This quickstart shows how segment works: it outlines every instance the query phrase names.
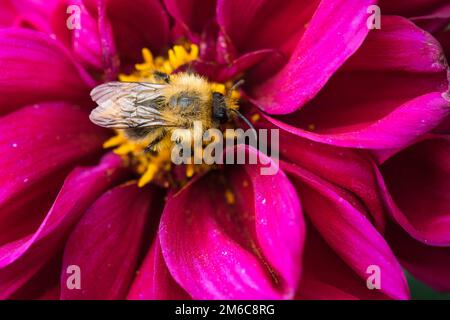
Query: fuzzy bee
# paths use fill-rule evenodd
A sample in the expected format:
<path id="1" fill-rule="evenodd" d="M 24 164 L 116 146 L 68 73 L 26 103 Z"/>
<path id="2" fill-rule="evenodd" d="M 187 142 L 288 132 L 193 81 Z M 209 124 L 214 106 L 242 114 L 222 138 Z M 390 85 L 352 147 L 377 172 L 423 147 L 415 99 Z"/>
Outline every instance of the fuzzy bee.
<path id="1" fill-rule="evenodd" d="M 92 122 L 103 127 L 124 130 L 125 134 L 129 139 L 150 141 L 145 150 L 156 152 L 160 143 L 177 128 L 191 129 L 195 121 L 201 121 L 204 129 L 215 128 L 228 121 L 232 112 L 243 118 L 239 112 L 231 107 L 234 103 L 231 93 L 239 83 L 235 84 L 227 96 L 213 90 L 212 84 L 199 75 L 191 73 L 181 73 L 170 75 L 158 72 L 154 74 L 155 83 L 139 82 L 109 82 L 98 86 L 91 91 L 91 97 L 98 105 L 91 113 L 89 117 Z"/>

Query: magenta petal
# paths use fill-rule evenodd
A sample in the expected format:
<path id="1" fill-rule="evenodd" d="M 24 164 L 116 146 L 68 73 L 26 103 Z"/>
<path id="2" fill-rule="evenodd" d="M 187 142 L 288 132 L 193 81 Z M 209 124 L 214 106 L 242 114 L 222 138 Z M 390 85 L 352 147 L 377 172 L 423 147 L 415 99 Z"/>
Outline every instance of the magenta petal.
<path id="1" fill-rule="evenodd" d="M 77 107 L 60 103 L 49 103 L 26 107 L 0 118 L 0 153 L 3 155 L 0 160 L 0 206 L 12 200 L 14 196 L 30 192 L 34 185 L 63 169 L 72 166 L 85 158 L 99 153 L 103 142 L 107 137 L 107 132 L 91 123 L 88 118 L 88 114 Z"/>
<path id="2" fill-rule="evenodd" d="M 301 168 L 291 165 L 285 164 L 281 167 L 291 173 L 298 183 L 298 189 L 306 213 L 316 228 L 328 244 L 354 271 L 361 279 L 364 284 L 368 276 L 366 272 L 368 267 L 372 265 L 378 266 L 383 272 L 383 283 L 380 290 L 384 294 L 394 299 L 407 299 L 409 295 L 408 287 L 401 266 L 383 237 L 368 220 L 364 212 L 365 208 L 358 203 L 351 194 L 329 183 Z"/>
<path id="3" fill-rule="evenodd" d="M 392 223 L 388 228 L 387 238 L 396 255 L 400 260 L 402 264 L 414 277 L 438 290 L 446 292 L 450 292 L 450 274 L 448 271 L 450 268 L 450 247 L 433 247 L 411 238 L 407 233 L 398 226 Z"/>
<path id="4" fill-rule="evenodd" d="M 136 184 L 125 184 L 109 191 L 102 195 L 86 212 L 73 231 L 66 245 L 64 252 L 63 265 L 61 277 L 61 299 L 124 299 L 136 271 L 138 255 L 143 240 L 145 223 L 147 221 L 151 201 L 157 201 L 149 190 L 138 188 Z M 71 290 L 67 287 L 66 283 L 69 276 L 65 271 L 71 265 L 79 266 L 81 273 L 81 290 Z"/>
<path id="5" fill-rule="evenodd" d="M 85 98 L 94 82 L 78 65 L 74 63 L 73 59 L 65 48 L 55 40 L 44 34 L 26 29 L 0 29 L 0 36 L 0 79 L 0 113 L 4 113 L 18 106 L 49 100 L 79 101 Z"/>
<path id="6" fill-rule="evenodd" d="M 259 50 L 250 52 L 242 55 L 233 61 L 232 61 L 230 65 L 220 73 L 220 77 L 217 81 L 224 81 L 232 79 L 255 66 L 258 66 L 265 63 L 265 61 L 273 59 L 279 59 L 280 53 L 277 51 L 269 49 L 264 50 Z M 273 58 L 277 56 L 279 58 Z"/>
<path id="7" fill-rule="evenodd" d="M 157 236 L 154 241 L 140 268 L 128 294 L 127 299 L 134 300 L 185 300 L 190 299 L 190 296 L 178 285 L 170 274 L 161 252 L 159 237 Z"/>
<path id="8" fill-rule="evenodd" d="M 123 174 L 120 157 L 114 156 L 105 157 L 98 166 L 87 168 L 77 168 L 68 176 L 50 210 L 35 232 L 14 242 L 9 243 L 0 247 L 0 298 L 7 297 L 27 281 L 52 257 L 58 252 L 67 237 L 67 233 L 85 211 L 95 200 L 102 193 L 117 182 Z"/>
<path id="9" fill-rule="evenodd" d="M 359 47 L 368 33 L 368 29 L 366 25 L 367 15 L 367 7 L 377 2 L 372 0 L 353 0 L 349 1 L 323 0 L 309 23 L 308 27 L 299 42 L 288 63 L 273 77 L 254 90 L 251 94 L 254 98 L 256 103 L 265 111 L 272 114 L 284 114 L 292 112 L 300 108 L 317 94 L 333 74 Z"/>
<path id="10" fill-rule="evenodd" d="M 14 8 L 15 16 L 13 21 L 6 26 L 22 27 L 29 28 L 47 33 L 51 33 L 50 18 L 52 12 L 60 0 L 4 0 L 2 3 L 2 12 L 4 9 L 5 1 L 6 3 L 6 10 Z"/>
<path id="11" fill-rule="evenodd" d="M 106 9 L 107 15 L 112 27 L 117 50 L 125 63 L 134 63 L 142 59 L 141 52 L 142 48 L 149 48 L 155 55 L 161 53 L 161 50 L 168 45 L 169 35 L 169 20 L 167 14 L 162 5 L 158 0 L 135 0 L 133 1 L 109 0 Z"/>
<path id="12" fill-rule="evenodd" d="M 239 57 L 228 64 L 218 64 L 214 62 L 197 61 L 193 63 L 193 68 L 199 73 L 206 76 L 213 81 L 222 82 L 228 81 L 232 79 L 255 66 L 259 67 L 272 58 L 275 59 L 280 59 L 280 53 L 274 50 L 266 49 L 268 50 L 260 50 L 247 53 Z"/>
<path id="13" fill-rule="evenodd" d="M 2 9 L 0 12 L 0 28 L 7 27 L 9 27 L 13 25 L 13 23 L 17 16 L 17 11 L 14 5 L 8 0 L 6 0 L 2 5 Z"/>
<path id="14" fill-rule="evenodd" d="M 193 40 L 198 39 L 200 34 L 203 32 L 207 24 L 215 18 L 216 0 L 164 0 L 164 3 L 169 13 L 175 20 Z"/>
<path id="15" fill-rule="evenodd" d="M 450 4 L 446 3 L 432 12 L 423 14 L 420 16 L 413 17 L 411 20 L 425 30 L 429 32 L 436 33 L 440 31 L 447 30 L 448 32 L 447 26 L 450 21 Z"/>
<path id="16" fill-rule="evenodd" d="M 40 270 L 18 290 L 7 299 L 14 300 L 59 300 L 59 277 L 61 266 L 61 254 L 59 251 Z"/>
<path id="17" fill-rule="evenodd" d="M 380 4 L 379 4 L 382 9 L 383 14 L 389 14 L 407 16 L 417 16 L 429 11 L 431 8 L 436 8 L 449 2 L 446 0 L 379 0 Z"/>
<path id="18" fill-rule="evenodd" d="M 376 299 L 388 299 L 378 290 L 369 290 L 366 284 L 330 247 L 323 239 L 317 231 L 312 225 L 307 225 L 308 230 L 303 261 L 304 269 L 296 297 L 297 299 L 318 300 L 335 300 Z"/>
<path id="19" fill-rule="evenodd" d="M 52 12 L 52 30 L 56 35 L 57 39 L 62 42 L 72 50 L 75 57 L 85 66 L 98 72 L 99 72 L 103 65 L 103 57 L 102 44 L 99 29 L 99 18 L 92 15 L 98 12 L 95 11 L 91 14 L 83 3 L 83 0 L 66 0 L 59 3 L 57 7 Z M 71 5 L 79 6 L 80 12 L 80 28 L 75 28 L 72 30 L 67 27 L 68 17 L 67 9 Z M 110 59 L 110 57 L 104 57 Z"/>
<path id="20" fill-rule="evenodd" d="M 283 122 L 274 118 L 268 117 L 266 118 L 277 126 L 293 134 L 315 141 L 338 146 L 374 149 L 384 149 L 404 147 L 422 135 L 437 127 L 445 118 L 450 112 L 450 100 L 447 100 L 441 92 L 433 92 L 413 99 L 405 103 L 400 105 L 382 118 L 377 120 L 372 119 L 369 123 L 364 123 L 362 119 L 358 119 L 358 124 L 353 126 L 341 127 L 336 127 L 331 129 L 324 129 L 324 131 L 317 130 L 317 132 L 305 130 Z M 325 119 L 326 114 L 329 121 L 338 120 L 325 112 L 317 111 L 317 117 L 313 116 L 310 119 L 321 121 Z M 357 113 L 362 117 L 371 117 L 369 113 L 362 112 L 371 105 L 369 101 L 366 106 Z M 350 109 L 340 115 L 343 118 L 354 109 Z M 305 116 L 302 121 L 307 122 L 309 117 Z M 393 107 L 386 103 L 386 109 Z M 379 111 L 384 107 L 381 104 Z"/>
<path id="21" fill-rule="evenodd" d="M 436 72 L 445 71 L 447 66 L 442 56 L 442 49 L 438 41 L 429 34 L 421 29 L 405 18 L 394 16 L 383 16 L 382 20 L 383 22 L 382 30 L 369 33 L 368 37 L 359 50 L 349 60 L 345 66 L 345 70 L 399 71 L 416 72 Z"/>
<path id="22" fill-rule="evenodd" d="M 210 174 L 176 194 L 169 197 L 161 219 L 160 238 L 163 256 L 171 273 L 178 283 L 195 299 L 248 299 L 269 298 L 276 299 L 292 297 L 298 283 L 304 232 L 304 227 L 298 200 L 295 191 L 286 176 L 280 171 L 272 176 L 259 175 L 260 165 L 247 165 L 242 168 L 229 169 L 229 187 L 224 187 L 217 176 Z M 236 197 L 236 204 L 226 202 L 226 190 L 233 190 Z"/>
<path id="23" fill-rule="evenodd" d="M 217 6 L 217 20 L 222 29 L 240 53 L 243 53 L 267 48 L 274 49 L 284 52 L 288 57 L 305 31 L 307 24 L 317 7 L 319 0 L 309 1 L 287 0 L 283 1 L 271 0 L 253 0 L 249 1 L 229 0 L 219 0 Z"/>
<path id="24" fill-rule="evenodd" d="M 294 188 L 283 172 L 278 168 L 279 171 L 273 175 L 269 174 L 265 176 L 261 171 L 262 165 L 244 165 L 245 172 L 252 184 L 253 188 L 254 216 L 256 229 L 256 235 L 258 242 L 265 257 L 271 265 L 280 275 L 288 289 L 295 287 L 298 281 L 300 269 L 298 263 L 301 259 L 301 254 L 303 246 L 305 229 L 299 201 Z M 264 163 L 269 163 L 274 168 L 279 166 L 273 162 L 269 162 L 269 158 L 263 154 L 250 148 L 245 148 L 248 154 L 257 154 Z M 245 179 L 245 174 L 237 174 L 232 178 L 236 185 Z M 246 199 L 242 198 L 243 202 L 249 205 L 251 203 L 252 197 Z M 237 151 L 243 151 L 245 147 L 237 146 Z M 241 195 L 246 195 L 243 191 Z"/>
<path id="25" fill-rule="evenodd" d="M 74 54 L 88 67 L 97 69 L 101 69 L 103 61 L 101 37 L 100 38 L 98 21 L 90 15 L 85 7 L 81 4 L 81 0 L 79 0 L 81 11 L 80 20 L 83 21 L 83 26 L 79 29 L 74 29 L 72 37 L 72 43 Z"/>
<path id="26" fill-rule="evenodd" d="M 429 245 L 448 246 L 450 241 L 450 140 L 447 136 L 437 137 L 431 137 L 411 146 L 388 160 L 382 165 L 379 180 L 389 212 L 392 216 L 412 237 Z"/>
<path id="27" fill-rule="evenodd" d="M 385 220 L 385 214 L 382 201 L 379 196 L 377 176 L 373 169 L 373 161 L 367 152 L 345 148 L 336 147 L 324 144 L 313 142 L 309 140 L 283 132 L 281 132 L 280 137 L 281 153 L 286 159 L 335 184 L 351 192 L 357 196 L 362 200 L 369 211 L 371 219 L 380 231 L 384 230 Z"/>
<path id="28" fill-rule="evenodd" d="M 447 30 L 440 32 L 434 36 L 438 39 L 442 46 L 446 57 L 447 61 L 450 61 L 450 30 Z"/>

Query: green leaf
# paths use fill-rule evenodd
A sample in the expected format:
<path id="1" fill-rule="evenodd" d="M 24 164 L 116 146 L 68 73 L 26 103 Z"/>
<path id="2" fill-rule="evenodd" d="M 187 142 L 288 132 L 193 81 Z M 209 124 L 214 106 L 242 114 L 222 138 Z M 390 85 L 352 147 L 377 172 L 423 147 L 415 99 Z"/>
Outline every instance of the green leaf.
<path id="1" fill-rule="evenodd" d="M 434 290 L 422 282 L 414 278 L 410 274 L 406 272 L 406 274 L 411 293 L 411 298 L 414 300 L 450 300 L 450 293 L 441 293 Z"/>

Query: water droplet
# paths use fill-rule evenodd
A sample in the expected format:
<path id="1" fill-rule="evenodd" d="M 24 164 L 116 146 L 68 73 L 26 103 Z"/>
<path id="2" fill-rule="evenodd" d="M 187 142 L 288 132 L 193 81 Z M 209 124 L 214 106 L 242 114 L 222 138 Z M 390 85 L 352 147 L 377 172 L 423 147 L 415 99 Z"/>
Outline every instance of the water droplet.
<path id="1" fill-rule="evenodd" d="M 266 204 L 266 199 L 264 198 L 263 197 L 262 202 L 263 205 Z"/>
<path id="2" fill-rule="evenodd" d="M 26 183 L 30 180 L 28 178 L 24 178 L 23 181 L 25 183 Z"/>
<path id="3" fill-rule="evenodd" d="M 13 143 L 11 144 L 12 148 L 17 148 L 18 144 L 17 146 L 17 143 Z"/>

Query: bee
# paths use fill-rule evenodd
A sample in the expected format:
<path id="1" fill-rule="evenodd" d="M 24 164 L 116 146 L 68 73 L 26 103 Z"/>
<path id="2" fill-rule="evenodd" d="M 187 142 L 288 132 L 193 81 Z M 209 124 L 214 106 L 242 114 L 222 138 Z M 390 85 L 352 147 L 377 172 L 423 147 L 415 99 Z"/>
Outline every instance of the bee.
<path id="1" fill-rule="evenodd" d="M 149 152 L 157 152 L 162 141 L 176 129 L 192 129 L 195 121 L 201 121 L 204 129 L 216 128 L 229 121 L 232 111 L 249 123 L 237 110 L 233 109 L 232 105 L 236 102 L 231 96 L 232 91 L 242 82 L 235 83 L 227 95 L 214 91 L 212 84 L 202 77 L 194 73 L 188 73 L 184 72 L 171 75 L 159 72 L 154 72 L 155 83 L 145 82 L 108 82 L 95 87 L 91 92 L 91 97 L 98 105 L 90 114 L 89 118 L 94 123 L 102 127 L 117 129 L 123 129 L 128 139 L 150 141 L 144 151 Z"/>

